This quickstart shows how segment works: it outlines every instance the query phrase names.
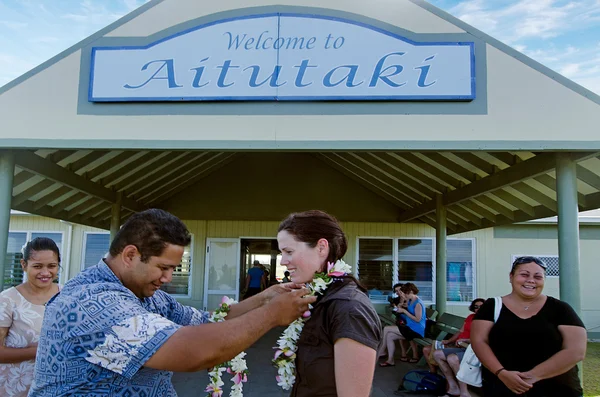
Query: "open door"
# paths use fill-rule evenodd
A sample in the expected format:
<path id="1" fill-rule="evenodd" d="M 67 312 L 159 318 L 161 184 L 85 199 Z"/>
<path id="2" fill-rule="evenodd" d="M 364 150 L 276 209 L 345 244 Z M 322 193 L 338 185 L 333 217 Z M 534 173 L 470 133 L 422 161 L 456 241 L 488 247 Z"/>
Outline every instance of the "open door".
<path id="1" fill-rule="evenodd" d="M 204 298 L 204 306 L 205 310 L 214 310 L 220 304 L 221 300 L 224 295 L 239 301 L 239 295 L 240 253 L 239 239 L 219 238 L 207 238 L 207 249 L 205 273 Z"/>

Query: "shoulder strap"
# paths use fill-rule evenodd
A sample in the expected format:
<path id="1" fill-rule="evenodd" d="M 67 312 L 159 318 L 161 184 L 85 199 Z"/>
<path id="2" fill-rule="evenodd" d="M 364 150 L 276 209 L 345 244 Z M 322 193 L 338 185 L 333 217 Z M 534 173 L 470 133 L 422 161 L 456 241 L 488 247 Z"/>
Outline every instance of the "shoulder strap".
<path id="1" fill-rule="evenodd" d="M 497 322 L 502 308 L 502 297 L 498 296 L 494 298 L 495 300 L 494 319 L 494 323 Z"/>

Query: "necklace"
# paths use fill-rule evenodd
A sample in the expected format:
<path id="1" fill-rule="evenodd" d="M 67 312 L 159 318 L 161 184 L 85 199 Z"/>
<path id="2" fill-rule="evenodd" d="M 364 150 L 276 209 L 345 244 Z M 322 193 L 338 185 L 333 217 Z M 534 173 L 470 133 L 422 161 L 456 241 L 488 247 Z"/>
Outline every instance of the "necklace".
<path id="1" fill-rule="evenodd" d="M 289 390 L 293 386 L 296 377 L 295 364 L 296 353 L 298 348 L 297 343 L 305 323 L 309 320 L 311 315 L 310 310 L 303 314 L 303 316 L 292 322 L 279 338 L 275 347 L 276 352 L 272 361 L 277 369 L 278 375 L 276 376 L 277 384 L 285 390 Z M 335 277 L 341 277 L 351 273 L 351 267 L 342 260 L 339 260 L 334 263 L 327 262 L 327 273 L 316 273 L 312 281 L 306 284 L 310 292 L 309 296 L 323 293 L 334 280 Z M 314 308 L 310 304 L 309 309 Z"/>
<path id="2" fill-rule="evenodd" d="M 223 387 L 224 383 L 221 378 L 222 373 L 226 371 L 234 376 L 230 379 L 233 383 L 230 392 L 230 397 L 239 397 L 243 396 L 242 390 L 243 388 L 243 383 L 247 382 L 248 369 L 244 358 L 247 353 L 242 352 L 230 361 L 220 364 L 208 370 L 210 381 L 205 390 L 207 397 L 220 397 L 223 392 Z M 238 302 L 225 296 L 224 296 L 219 307 L 213 312 L 209 319 L 210 322 L 220 322 L 224 321 L 230 309 L 231 305 Z"/>

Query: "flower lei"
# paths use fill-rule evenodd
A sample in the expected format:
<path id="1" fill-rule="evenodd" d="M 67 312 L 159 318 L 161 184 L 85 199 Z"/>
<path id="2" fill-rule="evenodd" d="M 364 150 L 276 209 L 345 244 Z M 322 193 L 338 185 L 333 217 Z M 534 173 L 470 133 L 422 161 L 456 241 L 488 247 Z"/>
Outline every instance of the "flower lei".
<path id="1" fill-rule="evenodd" d="M 275 347 L 276 352 L 272 361 L 278 372 L 276 378 L 278 386 L 288 391 L 293 385 L 296 379 L 295 362 L 297 348 L 297 342 L 304 326 L 305 322 L 309 320 L 311 315 L 310 310 L 289 325 L 279 338 Z M 351 272 L 351 267 L 342 260 L 339 260 L 334 263 L 327 262 L 327 273 L 316 273 L 312 281 L 306 284 L 310 291 L 310 295 L 322 294 L 334 280 L 334 277 L 340 277 L 346 275 Z M 312 304 L 308 307 L 312 310 Z"/>
<path id="2" fill-rule="evenodd" d="M 206 386 L 207 397 L 220 397 L 223 393 L 222 387 L 224 383 L 221 378 L 221 373 L 226 372 L 233 375 L 231 379 L 234 385 L 231 386 L 230 397 L 242 397 L 243 382 L 247 382 L 248 369 L 244 358 L 246 353 L 242 352 L 230 361 L 217 365 L 209 370 L 210 383 Z M 224 296 L 219 307 L 213 312 L 209 318 L 209 322 L 223 322 L 228 313 L 231 305 L 238 302 L 225 296 Z"/>

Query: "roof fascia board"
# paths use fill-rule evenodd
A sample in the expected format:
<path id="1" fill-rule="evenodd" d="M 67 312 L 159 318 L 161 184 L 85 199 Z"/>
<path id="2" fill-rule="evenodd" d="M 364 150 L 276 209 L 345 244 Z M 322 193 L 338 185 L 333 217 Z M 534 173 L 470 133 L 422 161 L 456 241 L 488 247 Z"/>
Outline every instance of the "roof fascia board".
<path id="1" fill-rule="evenodd" d="M 567 88 L 589 99 L 597 104 L 600 104 L 600 95 L 596 94 L 590 90 L 580 85 L 518 51 L 455 17 L 448 13 L 428 3 L 424 0 L 409 0 L 410 2 L 423 8 L 437 16 L 453 24 L 481 40 L 510 56 L 561 84 Z"/>

